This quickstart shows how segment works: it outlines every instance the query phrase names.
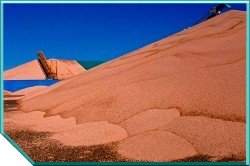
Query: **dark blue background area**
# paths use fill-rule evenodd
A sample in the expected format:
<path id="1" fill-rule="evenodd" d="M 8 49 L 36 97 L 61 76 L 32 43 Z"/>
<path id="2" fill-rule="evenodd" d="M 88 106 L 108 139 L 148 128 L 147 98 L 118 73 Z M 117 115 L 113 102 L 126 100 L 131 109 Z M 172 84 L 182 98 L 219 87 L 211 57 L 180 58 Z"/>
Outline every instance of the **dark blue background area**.
<path id="1" fill-rule="evenodd" d="M 60 81 L 58 80 L 4 80 L 4 90 L 10 91 L 13 92 L 26 88 L 36 86 L 40 85 L 39 86 L 43 85 L 45 86 L 49 86 L 58 82 Z"/>
<path id="2" fill-rule="evenodd" d="M 36 51 L 39 49 L 43 50 L 48 57 L 52 58 L 73 59 L 83 61 L 105 61 L 110 60 L 136 49 L 170 35 L 190 26 L 205 15 L 215 4 L 4 4 L 4 70 L 14 67 L 36 58 Z M 230 4 L 233 9 L 242 10 L 246 10 L 246 4 Z"/>

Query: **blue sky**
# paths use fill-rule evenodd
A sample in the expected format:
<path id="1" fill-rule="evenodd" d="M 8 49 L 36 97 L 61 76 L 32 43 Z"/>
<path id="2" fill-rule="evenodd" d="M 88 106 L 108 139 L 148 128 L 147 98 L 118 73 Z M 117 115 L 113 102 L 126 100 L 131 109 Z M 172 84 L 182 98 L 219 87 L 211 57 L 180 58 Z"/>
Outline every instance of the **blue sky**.
<path id="1" fill-rule="evenodd" d="M 175 33 L 191 25 L 204 16 L 216 4 L 4 4 L 4 70 L 11 68 L 37 58 L 36 52 L 40 49 L 44 51 L 47 57 L 52 58 L 71 59 L 84 61 L 97 60 L 110 60 L 141 47 Z M 245 4 L 230 4 L 233 9 L 242 10 L 246 10 Z"/>

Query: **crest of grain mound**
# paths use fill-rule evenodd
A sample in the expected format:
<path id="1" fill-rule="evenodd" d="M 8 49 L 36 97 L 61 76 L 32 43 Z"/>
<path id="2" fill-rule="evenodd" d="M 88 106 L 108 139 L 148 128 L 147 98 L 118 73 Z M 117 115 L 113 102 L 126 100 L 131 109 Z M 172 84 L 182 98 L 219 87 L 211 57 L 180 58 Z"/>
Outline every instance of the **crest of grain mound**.
<path id="1" fill-rule="evenodd" d="M 45 76 L 37 60 L 32 60 L 34 61 L 31 61 L 21 65 L 8 70 L 4 71 L 4 80 L 30 80 L 41 79 L 45 79 Z M 86 71 L 85 70 L 77 61 L 71 60 L 62 60 L 54 59 L 50 59 L 48 60 L 47 60 L 50 65 L 51 61 L 51 60 L 56 61 L 57 73 L 58 80 L 59 79 L 67 79 L 82 73 Z"/>
<path id="2" fill-rule="evenodd" d="M 45 76 L 39 65 L 39 64 L 37 60 L 33 60 L 33 61 L 28 62 L 19 66 L 13 68 L 6 71 L 4 71 L 4 80 L 18 80 L 39 79 L 45 79 Z"/>
<path id="3" fill-rule="evenodd" d="M 196 115 L 235 121 L 245 122 L 245 118 L 246 64 L 246 16 L 245 12 L 232 10 L 185 30 L 118 58 L 79 75 L 66 81 L 61 82 L 48 88 L 45 92 L 37 96 L 24 99 L 21 107 L 23 111 L 44 111 L 46 116 L 59 115 L 63 117 L 76 117 L 78 123 L 82 123 L 92 121 L 106 121 L 117 124 L 146 110 L 151 109 L 158 109 L 167 110 L 170 108 L 175 108 L 179 110 L 181 115 Z"/>

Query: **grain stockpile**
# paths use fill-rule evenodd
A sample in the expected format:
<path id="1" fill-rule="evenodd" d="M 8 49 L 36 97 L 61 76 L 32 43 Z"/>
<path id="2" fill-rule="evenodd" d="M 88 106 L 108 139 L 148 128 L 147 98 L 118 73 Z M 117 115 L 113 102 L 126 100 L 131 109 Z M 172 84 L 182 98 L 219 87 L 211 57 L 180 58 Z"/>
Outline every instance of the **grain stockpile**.
<path id="1" fill-rule="evenodd" d="M 93 132 L 91 127 L 98 128 L 99 124 L 106 133 L 102 133 L 100 138 L 108 138 L 104 141 L 93 141 L 93 144 L 116 142 L 116 149 L 119 154 L 125 157 L 141 161 L 172 161 L 199 156 L 207 156 L 212 160 L 219 160 L 223 158 L 236 158 L 239 162 L 245 159 L 246 90 L 246 13 L 232 10 L 188 29 L 168 37 L 94 68 L 75 77 L 48 87 L 45 92 L 35 96 L 22 99 L 21 110 L 27 114 L 37 111 L 44 112 L 44 119 L 59 116 L 66 119 L 74 118 L 77 126 L 76 130 L 59 131 L 51 137 L 67 145 L 85 145 L 90 138 L 84 136 L 89 134 L 94 136 L 99 131 Z M 68 125 L 61 125 L 63 129 Z"/>

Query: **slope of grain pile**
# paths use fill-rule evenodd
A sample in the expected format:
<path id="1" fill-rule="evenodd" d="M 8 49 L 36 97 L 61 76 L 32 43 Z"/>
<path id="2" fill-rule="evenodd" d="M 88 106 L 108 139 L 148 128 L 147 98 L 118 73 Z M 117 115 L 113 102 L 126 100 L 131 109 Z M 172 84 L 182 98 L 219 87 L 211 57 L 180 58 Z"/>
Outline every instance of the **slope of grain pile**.
<path id="1" fill-rule="evenodd" d="M 47 92 L 32 98 L 24 99 L 22 105 L 22 110 L 27 112 L 34 111 L 45 111 L 45 116 L 60 115 L 64 117 L 75 117 L 78 124 L 95 121 L 106 121 L 124 127 L 130 135 L 127 139 L 120 141 L 118 147 L 118 152 L 127 157 L 139 160 L 166 161 L 194 156 L 198 154 L 216 157 L 230 157 L 235 156 L 244 160 L 245 150 L 245 117 L 246 65 L 246 13 L 232 10 L 179 33 L 173 35 L 90 70 L 64 82 L 59 83 L 48 88 Z M 168 112 L 172 117 L 167 116 L 160 112 Z M 169 151 L 168 144 L 175 151 Z M 66 138 L 62 132 L 62 140 Z M 194 128 L 187 127 L 190 123 Z M 224 137 L 225 131 L 230 131 Z M 193 119 L 193 115 L 198 117 Z M 194 137 L 196 141 L 191 141 Z M 197 120 L 199 125 L 195 124 Z M 162 146 L 165 142 L 166 146 Z"/>
<path id="2" fill-rule="evenodd" d="M 4 91 L 4 98 L 6 96 L 10 96 L 12 92 L 5 90 Z"/>
<path id="3" fill-rule="evenodd" d="M 14 114 L 10 116 L 7 116 L 4 120 L 5 128 L 9 128 L 14 126 L 23 129 L 30 129 L 37 132 L 49 132 L 56 133 L 50 138 L 55 139 L 59 138 L 62 143 L 70 146 L 87 145 L 95 145 L 121 140 L 128 137 L 127 133 L 125 129 L 118 125 L 112 124 L 106 121 L 85 123 L 86 124 L 76 125 L 74 117 L 70 118 L 64 119 L 58 115 L 59 116 L 55 116 L 49 117 L 44 118 L 44 112 L 34 111 L 35 112 L 24 113 L 19 111 Z"/>
<path id="4" fill-rule="evenodd" d="M 34 94 L 41 91 L 42 90 L 47 88 L 47 86 L 32 86 L 34 87 L 30 87 L 22 89 L 18 91 L 13 92 L 12 95 L 25 95 Z"/>

